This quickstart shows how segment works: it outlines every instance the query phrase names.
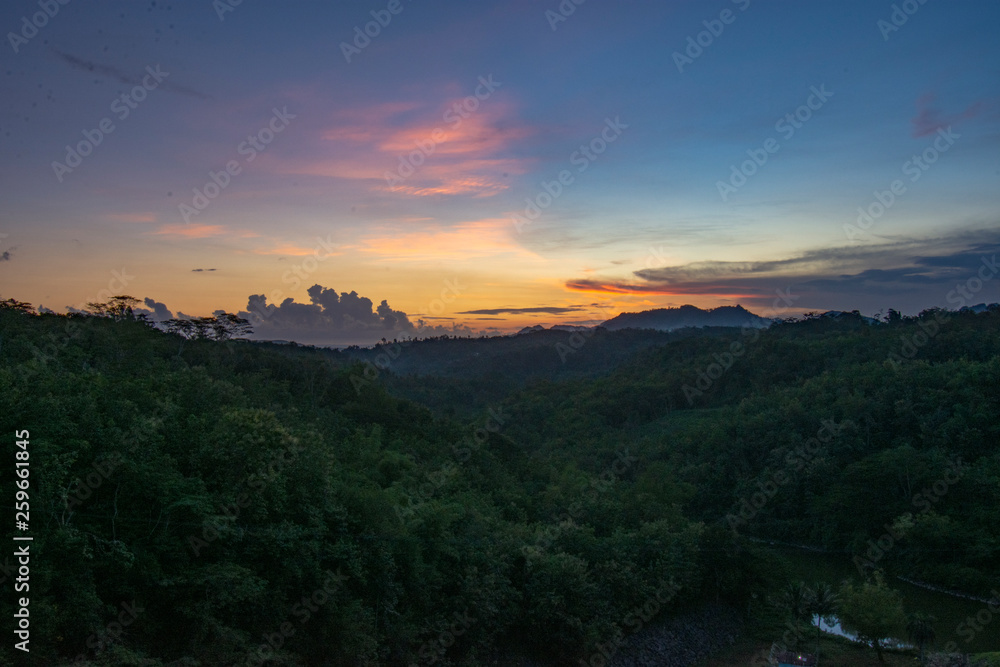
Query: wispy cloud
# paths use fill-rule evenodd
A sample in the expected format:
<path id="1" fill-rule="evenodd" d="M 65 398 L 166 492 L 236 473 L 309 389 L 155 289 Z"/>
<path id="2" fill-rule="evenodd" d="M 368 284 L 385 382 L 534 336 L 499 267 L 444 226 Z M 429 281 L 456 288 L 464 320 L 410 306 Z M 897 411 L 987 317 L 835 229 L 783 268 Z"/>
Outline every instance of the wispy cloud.
<path id="1" fill-rule="evenodd" d="M 323 249 L 315 247 L 298 246 L 293 244 L 284 244 L 273 247 L 265 248 L 255 250 L 255 254 L 268 255 L 293 256 L 310 256 L 318 254 L 323 257 L 339 256 L 343 253 L 331 253 Z"/>
<path id="2" fill-rule="evenodd" d="M 584 310 L 584 306 L 553 307 L 555 306 L 539 306 L 541 307 L 509 308 L 483 309 L 467 311 L 461 311 L 456 314 L 463 315 L 491 315 L 510 314 L 515 315 L 539 313 L 552 315 L 569 313 Z M 476 318 L 479 319 L 495 319 L 493 318 Z"/>
<path id="3" fill-rule="evenodd" d="M 646 284 L 624 281 L 585 279 L 579 280 L 568 280 L 565 284 L 566 288 L 573 291 L 603 294 L 633 295 L 681 296 L 686 293 L 681 289 L 653 284 Z M 709 292 L 708 296 L 724 296 Z"/>
<path id="4" fill-rule="evenodd" d="M 198 239 L 225 236 L 244 239 L 260 238 L 261 234 L 250 230 L 229 228 L 221 225 L 199 224 L 163 224 L 150 234 L 175 238 Z"/>
<path id="5" fill-rule="evenodd" d="M 449 115 L 447 110 L 462 99 L 445 98 L 431 103 L 399 102 L 341 111 L 319 133 L 320 143 L 310 156 L 285 160 L 278 170 L 289 173 L 355 180 L 370 180 L 370 191 L 410 197 L 453 195 L 489 197 L 509 189 L 510 177 L 525 173 L 527 160 L 512 155 L 510 149 L 534 132 L 518 121 L 514 106 L 497 97 L 485 100 L 476 112 Z"/>
<path id="6" fill-rule="evenodd" d="M 983 101 L 979 101 L 974 103 L 961 112 L 947 114 L 935 105 L 937 97 L 935 93 L 931 92 L 923 95 L 917 101 L 917 114 L 911 121 L 913 128 L 913 136 L 918 138 L 932 134 L 940 129 L 956 124 L 961 121 L 976 117 L 984 107 Z"/>
<path id="7" fill-rule="evenodd" d="M 56 55 L 69 65 L 79 70 L 103 75 L 129 85 L 140 85 L 147 73 L 143 71 L 138 74 L 130 73 L 113 66 L 99 63 L 72 55 L 52 48 L 52 50 Z M 164 90 L 201 99 L 211 99 L 211 96 L 186 86 L 181 85 L 169 80 L 161 80 L 157 87 Z"/>
<path id="8" fill-rule="evenodd" d="M 180 238 L 197 239 L 226 235 L 229 231 L 224 227 L 219 225 L 179 224 L 163 225 L 153 233 L 159 235 Z"/>
<path id="9" fill-rule="evenodd" d="M 1000 252 L 1000 228 L 958 232 L 946 237 L 919 239 L 897 239 L 863 248 L 843 247 L 817 249 L 779 260 L 735 262 L 700 262 L 635 271 L 630 279 L 577 279 L 565 281 L 565 288 L 571 291 L 623 295 L 654 295 L 684 298 L 702 297 L 765 307 L 773 302 L 777 293 L 796 294 L 795 307 L 807 309 L 880 309 L 886 307 L 921 309 L 935 305 L 944 305 L 945 296 L 959 284 L 975 276 L 984 261 L 993 261 Z"/>

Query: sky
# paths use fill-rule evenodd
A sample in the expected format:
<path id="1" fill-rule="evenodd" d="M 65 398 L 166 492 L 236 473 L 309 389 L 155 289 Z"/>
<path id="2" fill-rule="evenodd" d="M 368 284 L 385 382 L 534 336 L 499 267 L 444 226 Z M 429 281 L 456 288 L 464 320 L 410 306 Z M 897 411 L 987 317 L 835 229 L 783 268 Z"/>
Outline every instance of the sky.
<path id="1" fill-rule="evenodd" d="M 739 304 L 766 317 L 825 310 L 903 311 L 1000 301 L 995 255 L 1000 245 L 1000 3 L 968 0 L 797 2 L 774 0 L 544 0 L 284 2 L 261 0 L 129 1 L 9 0 L 0 7 L 0 294 L 62 313 L 120 293 L 138 297 L 155 318 L 209 315 L 222 310 L 250 317 L 260 337 L 323 344 L 369 343 L 385 336 L 511 332 L 534 324 L 596 324 L 621 312 L 691 304 L 705 308 Z"/>

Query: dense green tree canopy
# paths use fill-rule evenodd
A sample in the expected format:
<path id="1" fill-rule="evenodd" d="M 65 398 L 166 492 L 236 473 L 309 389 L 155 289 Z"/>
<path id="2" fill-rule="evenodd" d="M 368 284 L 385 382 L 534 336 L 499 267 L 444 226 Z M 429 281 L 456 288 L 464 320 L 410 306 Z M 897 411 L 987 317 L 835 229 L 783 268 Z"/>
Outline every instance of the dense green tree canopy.
<path id="1" fill-rule="evenodd" d="M 489 342 L 452 341 L 469 355 L 445 374 L 419 373 L 426 352 L 446 358 L 448 341 L 412 342 L 390 365 L 374 366 L 365 351 L 335 351 L 237 341 L 240 328 L 203 335 L 157 329 L 130 314 L 125 301 L 89 315 L 35 315 L 28 304 L 8 300 L 0 310 L 0 384 L 2 432 L 30 431 L 33 658 L 49 664 L 84 658 L 96 664 L 165 664 L 197 659 L 204 664 L 299 664 L 323 658 L 338 665 L 481 664 L 527 655 L 554 665 L 575 662 L 621 631 L 634 631 L 635 612 L 670 591 L 653 616 L 662 617 L 711 600 L 745 607 L 782 587 L 775 561 L 749 538 L 784 539 L 843 551 L 859 563 L 859 577 L 878 568 L 981 594 L 1000 584 L 1000 541 L 994 528 L 999 496 L 1000 313 L 927 315 L 871 325 L 856 317 L 810 319 L 747 335 L 736 329 L 641 339 L 641 332 L 600 332 L 562 362 L 551 331 L 504 343 L 506 352 L 476 356 Z M 882 593 L 857 583 L 839 594 L 859 630 Z M 526 380 L 519 370 L 543 359 L 542 370 Z M 492 382 L 503 357 L 510 376 Z M 0 492 L 13 498 L 10 477 L 3 475 Z M 10 595 L 2 597 L 0 614 L 12 615 Z M 223 316 L 223 328 L 244 326 Z"/>

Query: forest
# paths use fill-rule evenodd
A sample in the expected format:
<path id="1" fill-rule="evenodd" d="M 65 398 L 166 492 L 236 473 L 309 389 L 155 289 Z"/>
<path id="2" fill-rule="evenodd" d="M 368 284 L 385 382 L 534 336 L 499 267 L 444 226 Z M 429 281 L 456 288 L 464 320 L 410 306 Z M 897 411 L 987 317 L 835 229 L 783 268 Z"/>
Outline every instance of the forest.
<path id="1" fill-rule="evenodd" d="M 13 500 L 14 433 L 30 432 L 31 664 L 151 665 L 593 665 L 623 638 L 706 609 L 729 609 L 748 630 L 783 608 L 823 609 L 816 592 L 799 591 L 769 542 L 796 544 L 841 555 L 855 566 L 857 579 L 837 591 L 843 621 L 865 634 L 868 607 L 892 607 L 872 641 L 908 622 L 893 608 L 891 587 L 898 576 L 984 599 L 1000 588 L 1000 421 L 1000 309 L 890 314 L 873 322 L 856 313 L 811 314 L 762 329 L 540 331 L 509 337 L 384 342 L 374 348 L 338 350 L 247 341 L 249 328 L 235 316 L 156 327 L 117 300 L 77 315 L 36 314 L 28 303 L 0 302 L 0 412 L 10 465 L 0 476 L 0 494 Z M 11 619 L 16 602 L 12 593 L 0 597 L 0 613 Z M 10 641 L 0 647 L 0 661 L 15 664 Z M 3 576 L 12 578 L 12 557 L 4 556 Z"/>

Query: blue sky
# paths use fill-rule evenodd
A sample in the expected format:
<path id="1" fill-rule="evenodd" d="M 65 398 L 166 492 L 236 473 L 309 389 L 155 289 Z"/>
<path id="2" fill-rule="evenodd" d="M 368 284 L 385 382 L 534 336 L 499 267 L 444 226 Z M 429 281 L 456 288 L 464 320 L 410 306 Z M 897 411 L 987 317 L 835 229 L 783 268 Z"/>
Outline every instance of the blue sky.
<path id="1" fill-rule="evenodd" d="M 505 331 L 532 324 L 594 323 L 618 312 L 692 303 L 704 307 L 739 303 L 758 312 L 772 309 L 777 291 L 797 295 L 789 310 L 919 310 L 939 304 L 998 249 L 1000 182 L 1000 7 L 990 2 L 692 2 L 420 2 L 283 3 L 247 0 L 225 12 L 214 2 L 68 2 L 27 38 L 40 3 L 17 0 L 0 7 L 0 91 L 0 293 L 63 312 L 113 291 L 148 299 L 173 314 L 247 311 L 251 295 L 280 306 L 258 329 L 272 336 L 323 342 L 363 342 L 387 326 L 379 302 L 422 331 Z M 363 297 L 344 319 L 309 286 Z M 87 137 L 102 139 L 71 171 L 52 166 Z M 378 34 L 345 58 L 343 45 L 379 16 Z M 863 229 L 856 224 L 859 207 L 876 212 L 895 181 L 899 195 Z M 985 282 L 973 301 L 998 301 L 997 282 Z M 213 191 L 211 174 L 226 185 L 200 203 L 194 190 Z M 121 95 L 130 95 L 146 81 L 124 117 Z M 935 161 L 914 170 L 912 158 L 925 154 Z M 250 152 L 247 137 L 272 139 Z M 115 129 L 94 134 L 106 117 Z M 695 55 L 679 69 L 677 53 Z M 734 167 L 752 175 L 731 181 Z"/>

